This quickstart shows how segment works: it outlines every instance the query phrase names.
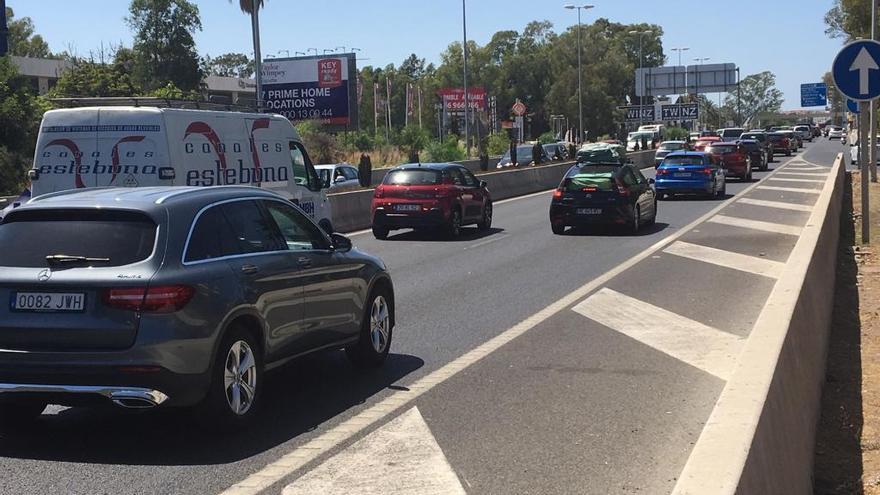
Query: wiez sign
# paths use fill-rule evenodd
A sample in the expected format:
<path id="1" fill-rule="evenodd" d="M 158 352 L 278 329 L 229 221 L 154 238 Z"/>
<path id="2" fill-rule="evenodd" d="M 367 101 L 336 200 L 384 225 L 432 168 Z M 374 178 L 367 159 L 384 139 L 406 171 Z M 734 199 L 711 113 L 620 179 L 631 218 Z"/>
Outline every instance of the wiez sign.
<path id="1" fill-rule="evenodd" d="M 699 107 L 697 103 L 686 104 L 664 105 L 661 107 L 662 119 L 664 121 L 678 121 L 697 120 L 699 117 Z"/>

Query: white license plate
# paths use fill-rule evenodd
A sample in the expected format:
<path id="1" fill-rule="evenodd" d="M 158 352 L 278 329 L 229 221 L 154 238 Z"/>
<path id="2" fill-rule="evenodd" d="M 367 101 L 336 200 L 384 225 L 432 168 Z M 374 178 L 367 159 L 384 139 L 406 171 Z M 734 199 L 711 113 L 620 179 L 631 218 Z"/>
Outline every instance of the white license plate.
<path id="1" fill-rule="evenodd" d="M 12 294 L 10 304 L 11 310 L 18 311 L 46 311 L 48 312 L 59 311 L 79 312 L 85 310 L 85 294 L 81 293 L 49 293 L 27 292 L 18 292 Z"/>
<path id="2" fill-rule="evenodd" d="M 420 205 L 410 204 L 396 204 L 398 205 L 394 205 L 394 210 L 397 211 L 418 211 L 421 209 Z"/>
<path id="3" fill-rule="evenodd" d="M 675 173 L 674 172 L 673 177 L 678 178 L 688 178 L 692 176 L 692 174 L 690 173 Z"/>
<path id="4" fill-rule="evenodd" d="M 600 208 L 580 208 L 576 209 L 576 214 L 581 215 L 598 215 L 602 213 L 602 209 Z"/>

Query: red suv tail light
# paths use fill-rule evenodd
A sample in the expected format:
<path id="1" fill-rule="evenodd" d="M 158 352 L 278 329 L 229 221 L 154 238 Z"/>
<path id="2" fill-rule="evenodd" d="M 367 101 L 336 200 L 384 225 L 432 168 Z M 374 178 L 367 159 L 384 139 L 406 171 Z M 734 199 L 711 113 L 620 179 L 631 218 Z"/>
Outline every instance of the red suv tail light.
<path id="1" fill-rule="evenodd" d="M 192 287 L 183 285 L 125 288 L 107 289 L 103 295 L 103 301 L 106 305 L 125 310 L 149 312 L 170 313 L 182 309 L 191 299 L 195 292 Z"/>
<path id="2" fill-rule="evenodd" d="M 383 198 L 384 196 L 384 191 L 383 186 L 379 185 L 374 191 L 374 197 L 377 198 Z"/>

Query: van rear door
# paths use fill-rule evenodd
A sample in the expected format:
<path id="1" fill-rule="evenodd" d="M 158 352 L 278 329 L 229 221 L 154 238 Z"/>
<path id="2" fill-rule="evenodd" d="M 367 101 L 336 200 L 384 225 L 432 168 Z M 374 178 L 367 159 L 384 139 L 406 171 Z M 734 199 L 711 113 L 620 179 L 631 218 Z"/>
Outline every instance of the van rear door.
<path id="1" fill-rule="evenodd" d="M 96 108 L 50 110 L 43 117 L 35 151 L 32 179 L 32 195 L 36 196 L 48 193 L 78 188 L 92 187 L 96 185 L 95 178 L 91 172 L 96 156 L 100 154 L 97 143 L 98 115 L 100 111 Z"/>
<path id="2" fill-rule="evenodd" d="M 165 131 L 161 112 L 157 109 L 147 108 L 111 108 L 100 108 L 98 118 L 97 147 L 99 154 L 91 170 L 93 185 L 130 187 L 149 186 L 165 186 L 180 185 L 180 178 L 175 176 L 169 164 Z"/>

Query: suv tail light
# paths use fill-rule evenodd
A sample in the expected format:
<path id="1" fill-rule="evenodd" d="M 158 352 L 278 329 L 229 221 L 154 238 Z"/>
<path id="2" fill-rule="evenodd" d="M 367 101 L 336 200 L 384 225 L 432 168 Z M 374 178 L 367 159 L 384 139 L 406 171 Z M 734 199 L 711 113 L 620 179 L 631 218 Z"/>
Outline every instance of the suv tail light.
<path id="1" fill-rule="evenodd" d="M 560 188 L 557 188 L 553 193 L 553 199 L 561 199 L 563 196 L 563 190 L 560 186 Z"/>
<path id="2" fill-rule="evenodd" d="M 655 175 L 667 175 L 669 172 L 669 170 L 661 167 L 656 170 Z"/>
<path id="3" fill-rule="evenodd" d="M 384 196 L 384 191 L 383 186 L 379 185 L 374 191 L 374 197 L 377 198 L 383 198 Z"/>
<path id="4" fill-rule="evenodd" d="M 109 306 L 125 310 L 148 312 L 169 313 L 182 309 L 191 299 L 195 292 L 192 287 L 184 285 L 165 286 L 107 289 L 103 295 L 103 302 Z"/>

